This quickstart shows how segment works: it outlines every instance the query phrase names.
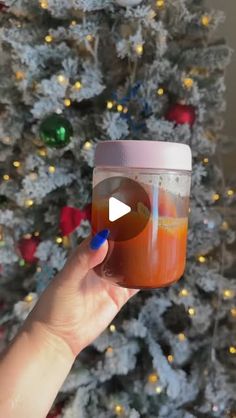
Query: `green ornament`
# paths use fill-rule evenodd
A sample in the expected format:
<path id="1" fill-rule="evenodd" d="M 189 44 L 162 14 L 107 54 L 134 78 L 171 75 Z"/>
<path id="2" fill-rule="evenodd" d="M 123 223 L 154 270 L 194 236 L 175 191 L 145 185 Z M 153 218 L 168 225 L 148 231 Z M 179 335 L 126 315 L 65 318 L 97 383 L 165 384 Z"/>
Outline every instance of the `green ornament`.
<path id="1" fill-rule="evenodd" d="M 57 114 L 51 114 L 44 118 L 40 125 L 39 130 L 40 139 L 43 141 L 46 146 L 53 148 L 62 148 L 66 146 L 70 141 L 70 139 L 73 134 L 73 129 L 70 121 L 61 115 Z"/>

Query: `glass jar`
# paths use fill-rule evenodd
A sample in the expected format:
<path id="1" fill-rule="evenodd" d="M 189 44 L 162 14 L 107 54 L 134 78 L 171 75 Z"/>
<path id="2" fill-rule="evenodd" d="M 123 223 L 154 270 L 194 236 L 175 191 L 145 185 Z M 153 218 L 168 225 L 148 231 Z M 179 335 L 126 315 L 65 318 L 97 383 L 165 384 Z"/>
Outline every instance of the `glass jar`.
<path id="1" fill-rule="evenodd" d="M 103 141 L 98 144 L 95 155 L 95 167 L 93 177 L 92 222 L 92 230 L 94 234 L 104 229 L 110 229 L 108 253 L 104 261 L 94 269 L 100 277 L 120 286 L 128 288 L 149 289 L 167 286 L 181 278 L 185 268 L 187 238 L 189 203 L 192 164 L 191 151 L 188 145 L 175 143 L 154 141 L 127 141 Z"/>

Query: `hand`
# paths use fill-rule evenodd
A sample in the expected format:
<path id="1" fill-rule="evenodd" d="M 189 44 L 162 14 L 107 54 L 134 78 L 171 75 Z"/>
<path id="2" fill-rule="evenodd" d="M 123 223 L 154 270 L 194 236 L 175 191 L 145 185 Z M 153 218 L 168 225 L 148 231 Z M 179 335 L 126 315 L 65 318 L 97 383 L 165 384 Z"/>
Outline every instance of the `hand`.
<path id="1" fill-rule="evenodd" d="M 28 317 L 27 321 L 36 321 L 50 335 L 58 337 L 68 345 L 74 356 L 75 356 L 95 339 L 109 324 L 122 307 L 138 290 L 121 288 L 113 285 L 109 282 L 98 277 L 91 269 L 103 261 L 108 251 L 108 241 L 104 239 L 100 248 L 96 250 L 90 248 L 90 244 L 91 238 L 88 238 L 78 247 L 69 259 L 62 271 L 54 278 L 48 287 L 41 296 L 38 302 Z"/>

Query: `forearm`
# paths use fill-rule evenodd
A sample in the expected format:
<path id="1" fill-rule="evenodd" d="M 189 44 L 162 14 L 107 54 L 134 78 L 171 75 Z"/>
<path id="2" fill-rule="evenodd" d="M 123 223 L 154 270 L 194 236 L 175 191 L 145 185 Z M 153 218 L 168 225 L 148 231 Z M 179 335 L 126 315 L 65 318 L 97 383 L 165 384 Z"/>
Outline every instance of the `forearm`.
<path id="1" fill-rule="evenodd" d="M 26 321 L 23 327 L 0 358 L 0 417 L 17 418 L 45 418 L 59 390 L 70 370 L 75 359 L 68 345 L 57 336 L 53 336 L 39 323 L 32 317 Z"/>

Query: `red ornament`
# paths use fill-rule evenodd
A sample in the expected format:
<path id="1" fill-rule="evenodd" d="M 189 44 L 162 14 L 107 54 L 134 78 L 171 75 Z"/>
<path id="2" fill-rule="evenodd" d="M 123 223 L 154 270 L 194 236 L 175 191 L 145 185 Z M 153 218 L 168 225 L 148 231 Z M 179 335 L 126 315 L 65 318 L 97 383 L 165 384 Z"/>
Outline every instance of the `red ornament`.
<path id="1" fill-rule="evenodd" d="M 0 2 L 0 11 L 3 11 L 7 9 L 7 6 L 2 2 Z"/>
<path id="2" fill-rule="evenodd" d="M 171 106 L 167 112 L 166 116 L 165 116 L 168 121 L 174 122 L 181 125 L 186 124 L 190 125 L 192 127 L 195 122 L 196 118 L 196 112 L 195 108 L 191 105 L 186 105 L 177 103 L 172 105 Z"/>
<path id="3" fill-rule="evenodd" d="M 30 238 L 22 238 L 19 242 L 18 247 L 22 257 L 25 261 L 31 264 L 37 262 L 37 258 L 35 257 L 35 253 L 39 244 L 39 240 L 40 241 L 38 237 L 32 237 Z"/>
<path id="4" fill-rule="evenodd" d="M 72 207 L 66 206 L 61 209 L 60 218 L 60 228 L 63 236 L 65 236 L 69 235 L 81 224 L 82 220 L 91 220 L 91 203 L 90 203 L 82 210 Z"/>

